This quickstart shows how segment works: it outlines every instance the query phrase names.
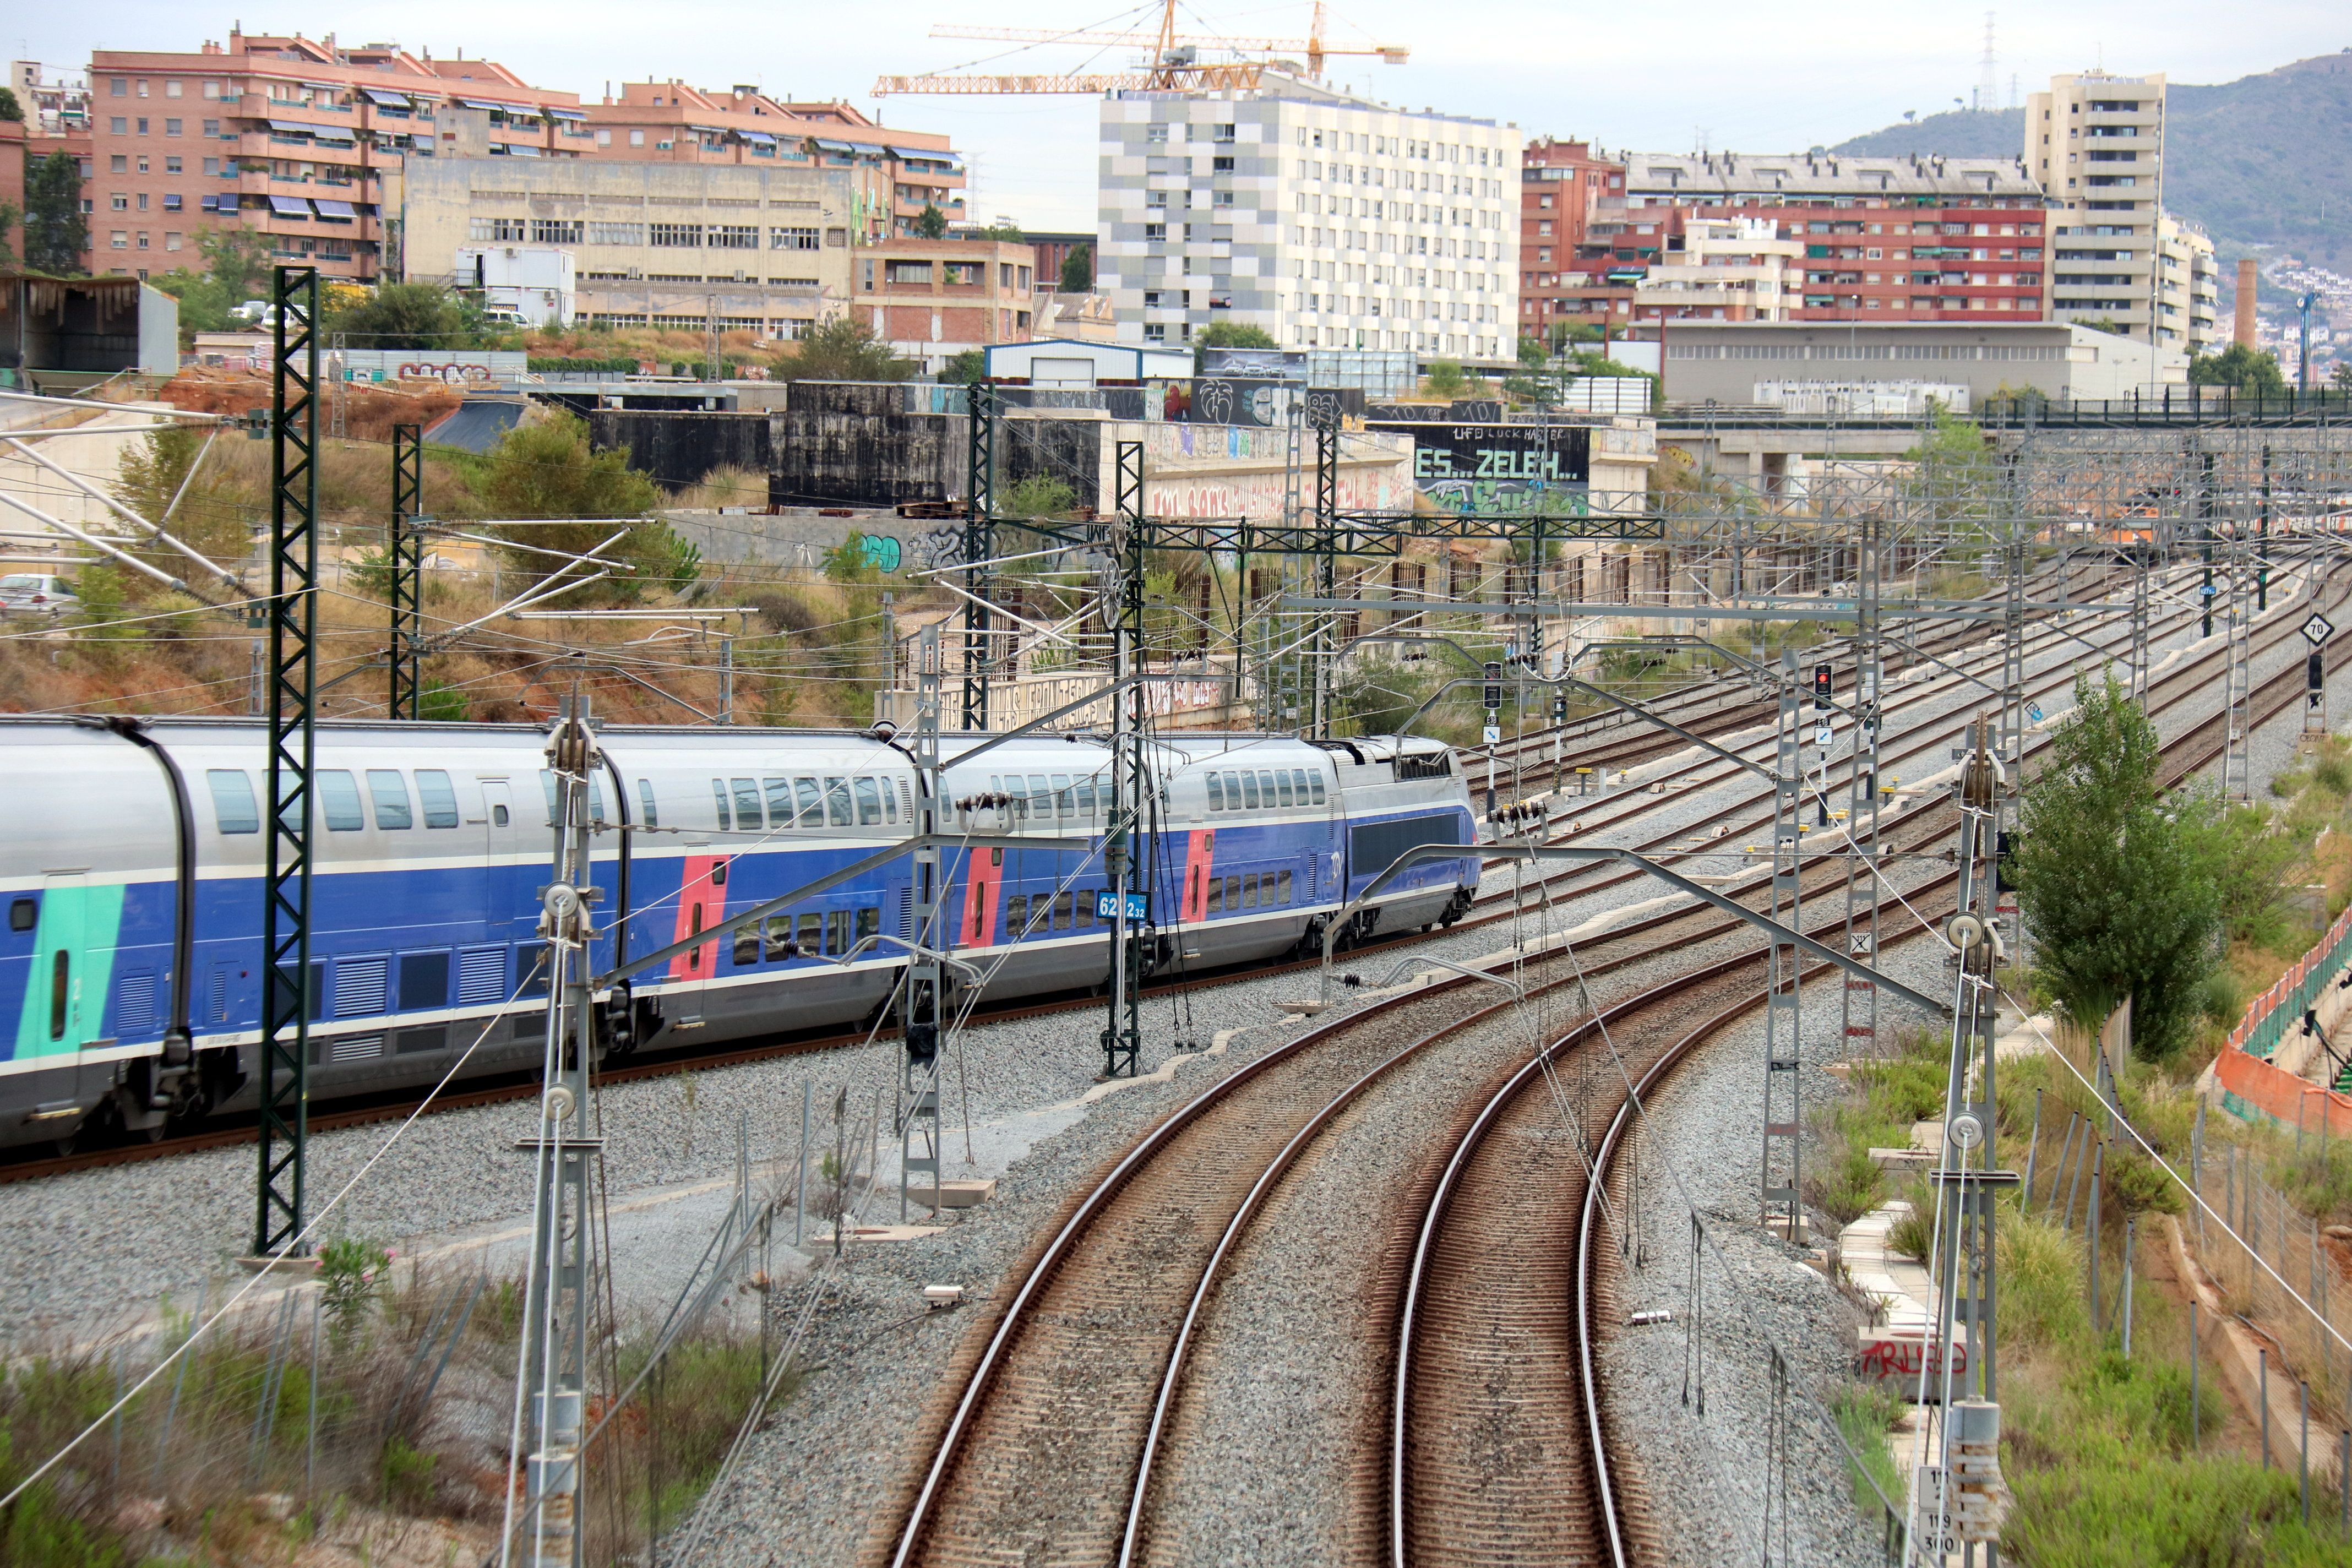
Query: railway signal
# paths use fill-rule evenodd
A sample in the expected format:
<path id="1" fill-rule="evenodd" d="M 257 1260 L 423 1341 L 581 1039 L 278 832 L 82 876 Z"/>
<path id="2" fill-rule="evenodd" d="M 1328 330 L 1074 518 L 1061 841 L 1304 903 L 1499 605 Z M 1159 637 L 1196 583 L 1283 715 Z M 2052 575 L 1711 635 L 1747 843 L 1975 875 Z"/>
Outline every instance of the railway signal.
<path id="1" fill-rule="evenodd" d="M 1493 722 L 1492 716 L 1498 711 L 1502 702 L 1502 690 L 1501 682 L 1504 666 L 1498 661 L 1486 661 L 1484 666 L 1483 708 L 1490 714 L 1489 722 Z"/>
<path id="2" fill-rule="evenodd" d="M 1832 667 L 1827 664 L 1818 664 L 1813 668 L 1813 704 L 1816 710 L 1826 711 L 1832 708 L 1833 681 Z"/>

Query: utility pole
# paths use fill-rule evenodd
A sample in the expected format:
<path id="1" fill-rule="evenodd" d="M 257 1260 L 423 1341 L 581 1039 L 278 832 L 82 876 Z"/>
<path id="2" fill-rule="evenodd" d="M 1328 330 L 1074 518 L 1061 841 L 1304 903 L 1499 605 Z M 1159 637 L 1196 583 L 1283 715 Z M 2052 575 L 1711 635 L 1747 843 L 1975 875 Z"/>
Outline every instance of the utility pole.
<path id="1" fill-rule="evenodd" d="M 988 728 L 990 614 L 987 602 L 990 581 L 986 564 L 993 556 L 996 405 L 993 384 L 984 379 L 969 388 L 965 519 L 962 542 L 965 593 L 961 726 L 964 731 L 983 731 Z"/>
<path id="2" fill-rule="evenodd" d="M 423 643 L 422 589 L 423 526 L 427 520 L 422 514 L 423 460 L 421 424 L 394 425 L 392 444 L 392 500 L 387 537 L 390 620 L 388 710 L 392 720 L 415 720 L 420 715 Z"/>
<path id="3" fill-rule="evenodd" d="M 1856 625 L 1854 636 L 1853 729 L 1847 825 L 1845 941 L 1847 954 L 1875 965 L 1880 889 L 1877 858 L 1879 849 L 1876 776 L 1880 722 L 1880 612 L 1883 520 L 1874 511 L 1862 517 L 1856 553 Z M 1842 1041 L 1850 1055 L 1862 1041 L 1871 1055 L 1876 1056 L 1876 984 L 1844 975 L 1842 998 Z"/>
<path id="4" fill-rule="evenodd" d="M 1107 1079 L 1133 1078 L 1139 1069 L 1140 930 L 1148 924 L 1151 788 L 1143 752 L 1144 688 L 1139 682 L 1114 691 L 1111 806 L 1104 858 L 1108 885 L 1111 965 L 1108 1018 L 1101 1037 Z M 1136 674 L 1143 632 L 1144 519 L 1143 445 L 1139 441 L 1119 441 L 1115 449 L 1116 532 L 1112 543 L 1119 572 L 1118 612 L 1113 632 L 1113 681 Z M 1146 913 L 1139 919 L 1129 900 L 1139 900 Z"/>
<path id="5" fill-rule="evenodd" d="M 253 1254 L 260 1259 L 294 1244 L 303 1232 L 310 1004 L 313 977 L 310 959 L 315 742 L 317 546 L 316 533 L 319 345 L 316 333 L 320 281 L 315 267 L 280 267 L 273 274 L 272 489 L 268 665 L 264 710 L 268 731 L 266 855 L 257 1214 Z"/>
<path id="6" fill-rule="evenodd" d="M 938 833 L 941 772 L 940 736 L 941 711 L 942 652 L 937 622 L 922 627 L 915 654 L 917 704 L 913 758 L 918 793 L 916 833 L 924 847 L 914 851 L 913 929 L 907 995 L 903 1007 L 904 1034 L 898 1120 L 901 1141 L 901 1223 L 908 1221 L 913 1173 L 925 1169 L 932 1177 L 932 1212 L 938 1211 L 940 1163 L 938 1100 L 938 1065 L 947 1013 L 943 923 L 940 913 L 944 893 L 940 851 L 929 839 Z"/>
<path id="7" fill-rule="evenodd" d="M 1801 955 L 1798 947 L 1775 936 L 1769 939 L 1761 1215 L 1763 1225 L 1785 1224 L 1787 1238 L 1793 1243 L 1801 1238 L 1803 1215 L 1801 1171 L 1801 1099 L 1799 992 Z M 1800 931 L 1799 892 L 1801 826 L 1801 700 L 1794 650 L 1783 649 L 1780 675 L 1780 708 L 1776 730 L 1775 809 L 1771 846 L 1770 917 L 1788 931 Z"/>
<path id="8" fill-rule="evenodd" d="M 590 778 L 602 760 L 588 721 L 588 698 L 575 689 L 566 700 L 545 752 L 557 789 L 557 818 L 551 880 L 543 894 L 540 932 L 549 984 L 540 1122 L 536 1135 L 519 1143 L 537 1156 L 533 1236 L 523 1319 L 530 1444 L 527 1478 L 528 1516 L 523 1521 L 532 1568 L 578 1568 L 583 1557 L 580 1451 L 587 1362 L 587 1326 L 593 1268 L 589 1161 L 601 1152 L 602 1140 L 585 1132 L 595 1042 L 592 994 L 593 908 L 603 892 L 593 886 Z M 511 1528 L 502 1537 L 502 1563 L 515 1539 Z"/>

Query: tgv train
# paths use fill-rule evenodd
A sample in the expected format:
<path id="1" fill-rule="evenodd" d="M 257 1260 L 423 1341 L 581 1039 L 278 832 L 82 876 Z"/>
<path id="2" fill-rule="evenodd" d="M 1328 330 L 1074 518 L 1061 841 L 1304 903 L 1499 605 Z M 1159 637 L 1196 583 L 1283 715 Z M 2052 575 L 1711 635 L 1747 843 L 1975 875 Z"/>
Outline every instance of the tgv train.
<path id="1" fill-rule="evenodd" d="M 267 740 L 259 721 L 0 719 L 0 1145 L 71 1142 L 88 1128 L 160 1137 L 168 1120 L 251 1107 L 258 1098 Z M 555 791 L 540 731 L 516 726 L 325 722 L 316 731 L 309 1021 L 313 1100 L 432 1083 L 467 1049 L 465 1077 L 509 1073 L 541 1061 L 547 973 L 537 926 L 551 865 Z M 1223 966 L 1319 944 L 1328 925 L 1407 849 L 1432 843 L 1467 850 L 1415 863 L 1348 915 L 1334 941 L 1452 921 L 1467 908 L 1479 873 L 1470 796 L 1447 747 L 1392 737 L 1331 742 L 1217 733 L 1151 742 L 1150 803 L 1135 843 L 1150 889 L 1138 955 L 1142 968 Z M 673 945 L 914 834 L 919 778 L 908 752 L 872 733 L 609 727 L 593 788 L 597 973 Z M 979 972 L 992 1000 L 1095 986 L 1108 978 L 1108 924 L 1096 914 L 1111 803 L 1109 750 L 1086 738 L 1023 737 L 972 754 L 986 737 L 942 737 L 941 832 L 1066 839 L 1068 849 L 947 849 L 938 945 Z M 908 955 L 883 937 L 915 940 L 911 854 L 598 993 L 598 1032 L 607 1056 L 654 1044 L 680 1048 L 877 1018 L 888 1005 Z"/>

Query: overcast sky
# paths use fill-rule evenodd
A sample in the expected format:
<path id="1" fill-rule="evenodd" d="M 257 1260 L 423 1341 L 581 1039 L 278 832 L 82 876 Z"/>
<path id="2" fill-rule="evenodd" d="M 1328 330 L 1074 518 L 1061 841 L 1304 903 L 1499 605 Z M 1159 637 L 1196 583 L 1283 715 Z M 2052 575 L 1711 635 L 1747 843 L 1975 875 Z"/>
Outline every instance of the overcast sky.
<path id="1" fill-rule="evenodd" d="M 1053 0 L 1003 8 L 916 0 L 881 6 L 800 0 L 524 0 L 488 9 L 447 0 L 257 5 L 208 12 L 175 0 L 100 0 L 80 6 L 22 5 L 0 30 L 13 56 L 78 68 L 92 48 L 191 48 L 240 19 L 250 31 L 334 28 L 341 37 L 495 58 L 531 81 L 595 98 L 623 76 L 677 77 L 703 87 L 751 80 L 777 94 L 849 99 L 893 124 L 947 132 L 971 160 L 973 216 L 1008 215 L 1034 230 L 1091 229 L 1095 219 L 1096 108 L 1092 98 L 867 99 L 877 73 L 952 70 L 1057 71 L 1125 68 L 1130 51 L 1040 47 L 976 63 L 1013 46 L 929 38 L 933 23 L 1069 28 L 1157 26 L 1158 6 L 1114 12 L 1118 0 Z M 1612 148 L 1682 152 L 1700 144 L 1762 153 L 1828 143 L 1969 98 L 1979 80 L 1985 12 L 1914 0 L 1821 0 L 1791 11 L 1732 0 L 1607 7 L 1532 0 L 1460 0 L 1440 6 L 1391 0 L 1335 3 L 1329 39 L 1407 44 L 1414 58 L 1404 67 L 1336 58 L 1330 77 L 1389 101 L 1515 122 L 1524 132 L 1591 137 Z M 2245 0 L 2223 8 L 2176 0 L 2075 0 L 2068 5 L 2000 10 L 1995 41 L 2000 101 L 2062 70 L 2166 71 L 2174 80 L 2217 82 L 2352 46 L 2352 12 L 2338 0 Z M 1231 35 L 1302 33 L 1309 5 L 1180 4 L 1180 27 Z"/>

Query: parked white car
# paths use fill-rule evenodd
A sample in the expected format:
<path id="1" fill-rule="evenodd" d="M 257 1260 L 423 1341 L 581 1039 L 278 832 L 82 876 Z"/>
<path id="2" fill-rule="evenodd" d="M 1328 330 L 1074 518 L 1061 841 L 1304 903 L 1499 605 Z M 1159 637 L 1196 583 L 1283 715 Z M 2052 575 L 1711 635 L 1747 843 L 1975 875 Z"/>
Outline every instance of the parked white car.
<path id="1" fill-rule="evenodd" d="M 79 608 L 79 600 L 66 579 L 48 574 L 16 574 L 0 576 L 0 615 L 16 615 L 56 618 Z"/>

